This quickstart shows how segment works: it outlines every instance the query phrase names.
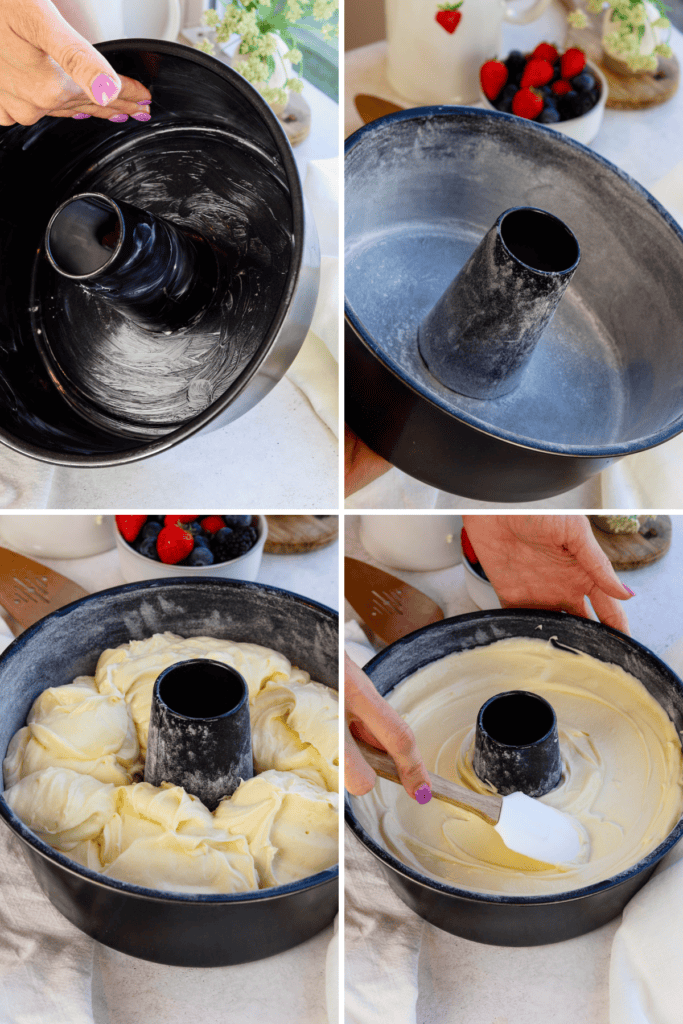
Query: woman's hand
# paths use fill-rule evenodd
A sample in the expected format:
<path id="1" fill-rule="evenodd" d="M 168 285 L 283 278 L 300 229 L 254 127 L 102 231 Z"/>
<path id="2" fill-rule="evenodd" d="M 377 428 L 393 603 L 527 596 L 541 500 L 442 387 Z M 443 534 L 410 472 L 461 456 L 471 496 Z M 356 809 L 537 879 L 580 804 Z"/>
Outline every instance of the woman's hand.
<path id="1" fill-rule="evenodd" d="M 372 451 L 349 427 L 345 425 L 345 443 L 344 447 L 345 459 L 345 496 L 349 496 L 387 472 L 392 468 L 391 464 Z"/>
<path id="2" fill-rule="evenodd" d="M 70 26 L 49 0 L 0 0 L 0 124 L 6 126 L 18 123 L 30 126 L 46 115 L 84 119 L 91 116 L 122 121 L 129 115 L 141 120 L 150 119 L 146 108 L 152 96 L 143 85 L 116 73 L 106 59 Z"/>
<path id="3" fill-rule="evenodd" d="M 345 740 L 345 787 L 353 795 L 363 795 L 373 788 L 376 777 L 374 770 L 368 765 L 353 740 L 354 735 L 379 749 L 387 752 L 393 759 L 406 792 L 421 803 L 426 803 L 431 797 L 428 773 L 418 750 L 412 731 L 392 707 L 381 697 L 368 676 L 345 654 L 345 698 L 347 725 Z"/>
<path id="4" fill-rule="evenodd" d="M 511 516 L 465 515 L 463 519 L 468 537 L 503 607 L 524 607 L 565 611 L 588 618 L 587 597 L 601 622 L 629 634 L 628 620 L 620 603 L 635 595 L 619 581 L 608 559 L 595 540 L 587 517 L 580 515 L 529 515 Z"/>

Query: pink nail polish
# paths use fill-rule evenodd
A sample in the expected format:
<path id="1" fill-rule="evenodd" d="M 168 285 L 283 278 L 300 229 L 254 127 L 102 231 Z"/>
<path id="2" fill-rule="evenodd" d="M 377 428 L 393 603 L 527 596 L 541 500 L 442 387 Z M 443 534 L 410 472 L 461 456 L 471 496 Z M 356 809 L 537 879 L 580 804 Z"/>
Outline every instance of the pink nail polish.
<path id="1" fill-rule="evenodd" d="M 152 101 L 150 100 L 143 100 L 141 101 L 137 101 L 138 105 L 142 106 L 145 105 L 150 105 Z"/>
<path id="2" fill-rule="evenodd" d="M 115 115 L 108 119 L 111 122 L 122 123 L 128 120 L 128 115 L 124 113 L 120 113 Z"/>
<path id="3" fill-rule="evenodd" d="M 635 596 L 635 592 L 630 588 L 624 584 L 622 582 L 622 585 L 627 592 L 632 596 Z"/>
<path id="4" fill-rule="evenodd" d="M 151 120 L 151 114 L 143 112 L 139 112 L 132 115 L 133 119 L 143 122 Z"/>
<path id="5" fill-rule="evenodd" d="M 83 112 L 79 112 L 71 116 L 74 119 L 86 119 L 91 117 L 91 115 Z"/>
<path id="6" fill-rule="evenodd" d="M 431 789 L 428 784 L 423 784 L 415 791 L 415 798 L 417 802 L 423 805 L 429 802 L 432 797 Z"/>
<path id="7" fill-rule="evenodd" d="M 117 94 L 118 88 L 115 82 L 106 74 L 100 73 L 95 79 L 91 86 L 91 91 L 96 102 L 105 107 Z"/>

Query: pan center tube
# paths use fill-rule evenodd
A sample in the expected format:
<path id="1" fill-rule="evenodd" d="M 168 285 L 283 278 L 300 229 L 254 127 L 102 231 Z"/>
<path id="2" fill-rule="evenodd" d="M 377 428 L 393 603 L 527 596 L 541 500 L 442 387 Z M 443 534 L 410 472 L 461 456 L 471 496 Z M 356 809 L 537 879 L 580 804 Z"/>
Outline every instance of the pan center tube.
<path id="1" fill-rule="evenodd" d="M 559 784 L 562 774 L 562 762 L 555 711 L 548 701 L 533 692 L 518 690 L 497 694 L 483 704 L 477 716 L 473 762 L 474 771 L 481 780 L 494 786 L 499 794 L 505 796 L 517 791 L 532 797 L 540 797 L 551 791 Z"/>
<path id="2" fill-rule="evenodd" d="M 150 332 L 168 334 L 194 326 L 207 308 L 218 284 L 218 262 L 208 242 L 197 234 L 126 202 L 98 193 L 81 193 L 65 201 L 54 213 L 46 230 L 45 249 L 48 260 L 57 272 L 109 303 L 130 320 Z"/>
<path id="3" fill-rule="evenodd" d="M 248 688 L 244 678 L 235 669 L 211 659 L 193 659 L 168 667 L 157 677 L 153 692 L 144 780 L 158 787 L 163 781 L 180 786 L 200 800 L 213 811 L 223 797 L 232 795 L 241 782 L 253 777 L 253 767 Z"/>
<path id="4" fill-rule="evenodd" d="M 520 384 L 526 367 L 541 336 L 550 322 L 580 260 L 579 244 L 571 231 L 559 218 L 543 210 L 529 207 L 518 207 L 504 211 L 438 301 L 421 322 L 418 329 L 418 346 L 423 359 L 432 375 L 450 390 L 469 397 L 490 400 L 509 394 Z"/>

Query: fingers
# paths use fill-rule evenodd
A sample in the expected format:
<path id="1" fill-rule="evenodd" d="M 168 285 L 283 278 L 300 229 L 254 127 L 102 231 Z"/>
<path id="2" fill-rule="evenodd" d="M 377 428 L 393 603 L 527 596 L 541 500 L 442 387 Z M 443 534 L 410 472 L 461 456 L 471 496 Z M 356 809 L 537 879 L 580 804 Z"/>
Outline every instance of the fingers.
<path id="1" fill-rule="evenodd" d="M 623 607 L 618 600 L 605 594 L 602 590 L 596 587 L 589 595 L 592 606 L 598 618 L 601 622 L 630 636 L 630 630 L 627 616 Z"/>
<path id="2" fill-rule="evenodd" d="M 594 537 L 587 516 L 577 516 L 576 533 L 576 540 L 573 553 L 580 565 L 595 583 L 604 593 L 620 600 L 627 600 L 634 595 L 618 578 L 607 556 L 602 550 Z M 595 605 L 591 596 L 591 602 Z"/>
<path id="3" fill-rule="evenodd" d="M 345 425 L 345 492 L 347 497 L 386 473 L 392 468 L 391 464 L 375 453 Z"/>
<path id="4" fill-rule="evenodd" d="M 405 790 L 413 798 L 422 785 L 429 787 L 429 777 L 411 729 L 397 713 L 378 693 L 370 680 L 346 654 L 345 659 L 345 697 L 347 717 L 352 727 L 357 728 L 362 738 L 384 750 L 392 757 Z M 371 778 L 358 762 L 359 752 L 353 750 L 352 739 L 348 749 L 353 784 L 367 785 Z M 373 782 L 362 792 L 367 792 L 374 782 L 374 773 L 371 768 Z"/>
<path id="5" fill-rule="evenodd" d="M 352 795 L 361 796 L 371 791 L 374 786 L 376 778 L 375 772 L 365 760 L 353 740 L 347 723 L 345 729 L 345 769 L 344 773 L 345 787 Z"/>
<path id="6" fill-rule="evenodd" d="M 30 23 L 25 31 L 27 40 L 50 56 L 93 102 L 100 106 L 107 106 L 122 90 L 122 81 L 107 60 L 77 32 L 76 32 L 47 0 L 35 0 L 31 6 Z"/>

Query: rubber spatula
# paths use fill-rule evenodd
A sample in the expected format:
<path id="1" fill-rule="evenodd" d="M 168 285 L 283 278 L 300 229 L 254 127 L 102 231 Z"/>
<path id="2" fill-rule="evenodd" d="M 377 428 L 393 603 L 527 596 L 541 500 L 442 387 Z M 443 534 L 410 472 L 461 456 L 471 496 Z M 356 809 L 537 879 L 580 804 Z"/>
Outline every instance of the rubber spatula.
<path id="1" fill-rule="evenodd" d="M 508 848 L 525 856 L 551 864 L 566 863 L 585 858 L 588 851 L 588 838 L 580 823 L 570 816 L 550 806 L 519 792 L 502 797 L 495 794 L 480 794 L 433 774 L 429 773 L 432 797 L 472 812 L 494 827 Z M 360 740 L 354 738 L 365 760 L 380 777 L 401 785 L 395 764 L 389 755 Z"/>

